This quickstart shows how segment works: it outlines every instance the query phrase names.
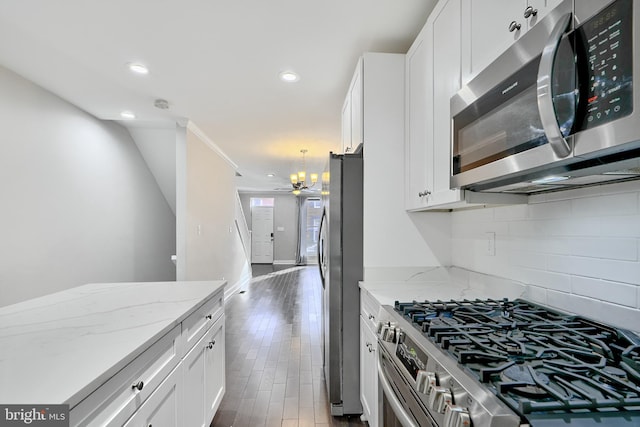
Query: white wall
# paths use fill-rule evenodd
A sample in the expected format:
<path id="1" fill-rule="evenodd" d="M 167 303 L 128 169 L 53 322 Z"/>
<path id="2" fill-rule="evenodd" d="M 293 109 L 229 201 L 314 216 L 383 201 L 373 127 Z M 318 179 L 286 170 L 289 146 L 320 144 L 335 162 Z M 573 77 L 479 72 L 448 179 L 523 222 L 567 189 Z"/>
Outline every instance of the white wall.
<path id="1" fill-rule="evenodd" d="M 175 280 L 175 268 L 170 259 L 175 250 L 175 218 L 127 130 L 116 123 L 101 121 L 0 66 L 0 194 L 3 203 L 0 212 L 0 306 L 6 305 L 90 282 Z"/>
<path id="2" fill-rule="evenodd" d="M 640 331 L 640 181 L 532 196 L 528 205 L 523 205 L 454 212 L 452 216 L 452 259 L 454 265 L 480 272 L 507 278 L 530 285 L 530 298 L 543 304 Z M 496 247 L 495 256 L 486 255 L 486 232 L 496 232 Z"/>
<path id="3" fill-rule="evenodd" d="M 364 57 L 364 140 L 364 205 L 363 232 L 364 248 L 363 259 L 365 280 L 375 280 L 402 271 L 431 266 L 448 266 L 450 262 L 450 216 L 445 213 L 430 213 L 428 218 L 418 214 L 407 214 L 404 208 L 405 167 L 404 148 L 404 55 L 367 53 Z"/>
<path id="4" fill-rule="evenodd" d="M 186 135 L 186 179 L 177 181 L 186 186 L 184 190 L 186 207 L 184 213 L 185 228 L 184 233 L 184 253 L 177 256 L 184 262 L 184 280 L 214 280 L 223 279 L 228 281 L 227 294 L 246 283 L 250 276 L 250 270 L 235 222 L 237 193 L 234 181 L 235 169 L 228 161 L 212 149 L 210 142 L 202 139 L 200 135 L 187 128 Z"/>

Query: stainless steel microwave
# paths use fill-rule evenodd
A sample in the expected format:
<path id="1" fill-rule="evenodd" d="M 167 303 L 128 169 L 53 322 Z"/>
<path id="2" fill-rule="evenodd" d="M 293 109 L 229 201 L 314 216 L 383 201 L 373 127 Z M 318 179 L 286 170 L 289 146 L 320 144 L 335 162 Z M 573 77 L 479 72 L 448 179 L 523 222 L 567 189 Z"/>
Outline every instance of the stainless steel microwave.
<path id="1" fill-rule="evenodd" d="M 480 191 L 523 193 L 528 194 L 640 177 L 640 5 L 633 0 L 617 0 L 606 2 L 591 0 L 567 0 L 549 13 L 451 99 L 451 187 Z"/>

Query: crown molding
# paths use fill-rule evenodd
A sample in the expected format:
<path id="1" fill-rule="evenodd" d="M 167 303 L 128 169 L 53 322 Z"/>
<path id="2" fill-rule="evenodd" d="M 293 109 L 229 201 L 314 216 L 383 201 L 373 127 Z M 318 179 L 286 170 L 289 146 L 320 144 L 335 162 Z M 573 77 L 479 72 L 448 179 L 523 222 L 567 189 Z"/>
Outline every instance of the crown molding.
<path id="1" fill-rule="evenodd" d="M 215 143 L 192 121 L 190 119 L 187 124 L 187 129 L 190 131 L 196 136 L 210 148 L 226 161 L 234 170 L 238 170 L 238 165 Z"/>

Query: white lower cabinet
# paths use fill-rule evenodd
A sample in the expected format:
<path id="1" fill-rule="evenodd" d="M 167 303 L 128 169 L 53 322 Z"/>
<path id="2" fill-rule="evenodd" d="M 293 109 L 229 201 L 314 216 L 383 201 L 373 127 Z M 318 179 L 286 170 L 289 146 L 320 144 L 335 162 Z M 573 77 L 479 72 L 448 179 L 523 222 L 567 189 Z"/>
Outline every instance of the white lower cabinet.
<path id="1" fill-rule="evenodd" d="M 182 361 L 182 373 L 184 386 L 182 396 L 182 417 L 184 426 L 206 426 L 211 422 L 224 394 L 225 385 L 224 342 L 224 318 L 222 317 L 216 322 L 194 346 Z"/>
<path id="2" fill-rule="evenodd" d="M 361 291 L 360 314 L 360 396 L 363 409 L 363 418 L 366 419 L 370 427 L 383 427 L 380 422 L 379 408 L 377 358 L 378 347 L 376 333 L 375 331 L 377 324 L 376 318 L 380 304 L 372 297 L 368 293 Z"/>
<path id="3" fill-rule="evenodd" d="M 186 425 L 181 422 L 181 418 L 179 413 L 180 407 L 180 390 L 182 385 L 181 381 L 180 368 L 178 367 L 171 372 L 171 373 L 139 408 L 131 418 L 124 425 L 124 427 L 180 427 Z"/>
<path id="4" fill-rule="evenodd" d="M 70 426 L 122 426 L 162 383 L 180 362 L 180 324 L 153 344 L 140 355 L 114 376 L 98 388 L 70 411 Z"/>
<path id="5" fill-rule="evenodd" d="M 360 321 L 360 339 L 361 343 L 360 350 L 360 365 L 361 373 L 360 377 L 361 401 L 363 408 L 363 415 L 366 419 L 370 427 L 378 427 L 377 385 L 378 381 L 377 364 L 377 340 L 375 334 L 370 329 L 365 320 L 361 316 Z"/>
<path id="6" fill-rule="evenodd" d="M 225 389 L 225 349 L 223 289 L 221 289 L 168 333 L 146 349 L 114 376 L 91 393 L 70 411 L 70 426 L 85 426 L 196 427 L 209 426 L 221 402 Z"/>
<path id="7" fill-rule="evenodd" d="M 225 337 L 224 316 L 212 328 L 207 335 L 209 339 L 207 343 L 207 349 L 204 360 L 205 368 L 205 411 L 204 420 L 207 426 L 211 422 L 215 414 L 219 407 L 224 395 L 226 385 L 225 368 Z"/>

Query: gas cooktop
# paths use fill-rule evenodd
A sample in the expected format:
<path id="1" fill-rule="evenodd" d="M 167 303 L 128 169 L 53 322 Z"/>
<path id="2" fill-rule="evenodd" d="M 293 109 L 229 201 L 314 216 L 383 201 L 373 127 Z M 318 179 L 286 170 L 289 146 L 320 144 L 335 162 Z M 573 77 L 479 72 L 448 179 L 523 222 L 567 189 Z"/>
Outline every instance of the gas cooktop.
<path id="1" fill-rule="evenodd" d="M 477 300 L 395 303 L 394 309 L 427 339 L 434 344 L 503 401 L 525 421 L 549 418 L 571 420 L 600 418 L 606 420 L 609 415 L 624 416 L 628 414 L 632 425 L 640 425 L 640 337 L 631 332 L 577 316 L 565 314 L 524 300 Z"/>

